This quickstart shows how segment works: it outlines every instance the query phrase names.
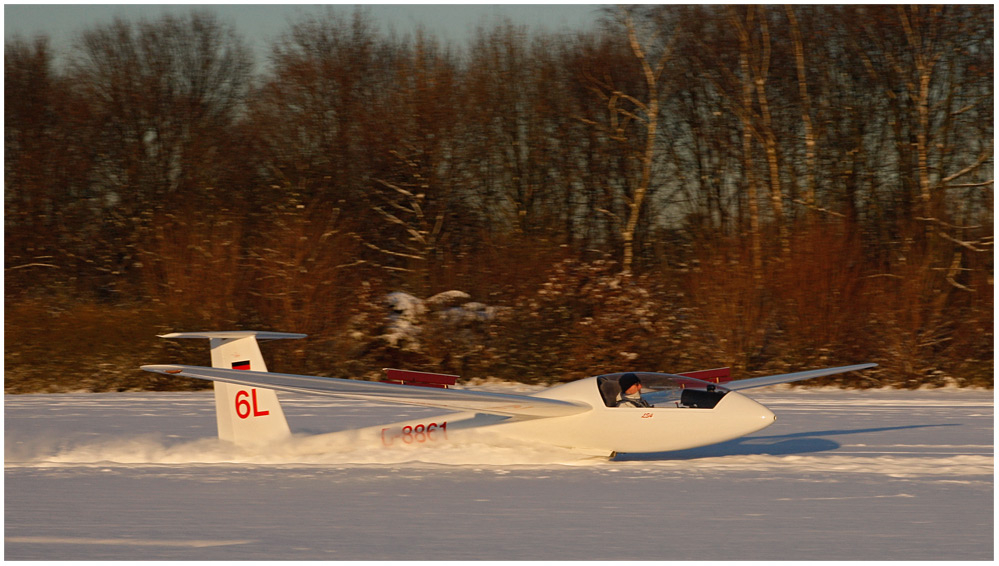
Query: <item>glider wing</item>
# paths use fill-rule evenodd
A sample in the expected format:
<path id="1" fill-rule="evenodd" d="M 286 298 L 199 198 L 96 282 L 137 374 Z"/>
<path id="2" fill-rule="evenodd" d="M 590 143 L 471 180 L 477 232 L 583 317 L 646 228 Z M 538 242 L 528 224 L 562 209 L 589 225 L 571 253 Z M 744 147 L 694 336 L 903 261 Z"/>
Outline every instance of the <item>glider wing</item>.
<path id="1" fill-rule="evenodd" d="M 181 365 L 148 365 L 140 367 L 145 371 L 234 384 L 249 387 L 256 387 L 305 394 L 343 397 L 440 408 L 462 412 L 486 413 L 523 419 L 545 418 L 566 416 L 591 410 L 590 406 L 586 404 L 528 396 L 464 390 L 415 387 L 389 383 L 252 371 L 223 369 Z"/>
<path id="2" fill-rule="evenodd" d="M 821 369 L 811 370 L 799 372 L 754 378 L 735 380 L 724 383 L 723 387 L 729 390 L 740 390 L 798 381 L 842 373 L 872 368 L 878 365 L 874 363 L 866 363 L 854 365 Z"/>

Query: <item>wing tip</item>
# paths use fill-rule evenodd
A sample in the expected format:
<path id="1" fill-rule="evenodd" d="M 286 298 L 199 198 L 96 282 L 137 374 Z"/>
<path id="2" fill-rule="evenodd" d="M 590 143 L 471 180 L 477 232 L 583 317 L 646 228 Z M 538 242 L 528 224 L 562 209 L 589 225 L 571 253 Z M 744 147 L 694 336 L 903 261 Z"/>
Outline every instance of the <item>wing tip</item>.
<path id="1" fill-rule="evenodd" d="M 176 365 L 153 364 L 155 365 L 146 365 L 140 366 L 141 370 L 154 373 L 169 374 L 177 374 L 183 372 L 183 367 Z"/>
<path id="2" fill-rule="evenodd" d="M 210 339 L 216 338 L 221 339 L 234 339 L 252 336 L 260 340 L 291 339 L 299 339 L 306 338 L 308 334 L 269 331 L 251 330 L 238 330 L 234 331 L 205 331 L 183 332 L 173 332 L 156 336 L 165 339 L 179 339 L 183 338 Z"/>

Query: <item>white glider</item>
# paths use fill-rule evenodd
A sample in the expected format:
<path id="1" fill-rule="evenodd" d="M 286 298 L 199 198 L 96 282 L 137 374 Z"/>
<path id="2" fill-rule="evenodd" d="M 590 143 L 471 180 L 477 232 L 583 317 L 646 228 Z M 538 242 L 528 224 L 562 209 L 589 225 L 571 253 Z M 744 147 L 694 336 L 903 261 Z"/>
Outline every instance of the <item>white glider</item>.
<path id="1" fill-rule="evenodd" d="M 171 333 L 162 338 L 209 338 L 213 368 L 182 365 L 145 365 L 143 371 L 214 381 L 219 438 L 244 445 L 278 442 L 292 434 L 275 392 L 280 391 L 433 407 L 453 412 L 449 414 L 351 431 L 385 445 L 445 442 L 476 431 L 487 430 L 524 441 L 544 443 L 599 455 L 680 450 L 717 443 L 745 436 L 771 425 L 777 419 L 770 410 L 736 391 L 872 368 L 870 363 L 717 383 L 704 380 L 728 376 L 727 369 L 675 374 L 645 372 L 625 372 L 591 377 L 550 388 L 530 396 L 445 388 L 454 382 L 455 376 L 387 369 L 396 384 L 267 372 L 257 340 L 305 337 L 301 334 L 250 331 Z M 653 407 L 616 407 L 621 393 L 618 380 L 629 373 L 641 380 L 643 396 Z"/>

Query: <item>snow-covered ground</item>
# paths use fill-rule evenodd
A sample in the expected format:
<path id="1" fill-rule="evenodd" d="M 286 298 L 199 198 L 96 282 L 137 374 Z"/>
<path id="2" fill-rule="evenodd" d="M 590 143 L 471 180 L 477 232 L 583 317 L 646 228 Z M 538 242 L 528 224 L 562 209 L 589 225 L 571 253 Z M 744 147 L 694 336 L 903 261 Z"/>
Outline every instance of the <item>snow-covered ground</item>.
<path id="1" fill-rule="evenodd" d="M 779 416 L 775 425 L 748 438 L 684 452 L 621 456 L 612 461 L 530 446 L 446 445 L 394 448 L 340 445 L 320 454 L 297 438 L 276 453 L 259 453 L 231 448 L 217 441 L 211 392 L 41 395 L 5 396 L 5 559 L 232 559 L 349 559 L 440 560 L 444 559 L 875 560 L 990 560 L 994 558 L 994 397 L 991 391 L 851 391 L 771 388 L 750 392 Z M 326 432 L 440 413 L 434 410 L 281 394 L 288 421 L 295 432 Z"/>

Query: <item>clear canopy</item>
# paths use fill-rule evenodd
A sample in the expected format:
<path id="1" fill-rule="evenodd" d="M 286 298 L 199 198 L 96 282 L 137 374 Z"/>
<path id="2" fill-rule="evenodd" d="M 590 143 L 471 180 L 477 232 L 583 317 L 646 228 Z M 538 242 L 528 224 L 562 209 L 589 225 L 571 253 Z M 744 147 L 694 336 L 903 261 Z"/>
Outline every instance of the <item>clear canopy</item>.
<path id="1" fill-rule="evenodd" d="M 621 392 L 619 381 L 623 376 L 631 374 L 637 377 L 642 385 L 641 393 L 643 398 L 652 405 L 660 407 L 681 406 L 684 390 L 718 391 L 720 393 L 728 392 L 725 388 L 716 384 L 692 378 L 671 374 L 647 372 L 619 372 L 621 373 L 607 374 L 598 376 L 597 383 L 606 406 L 614 406 Z"/>

